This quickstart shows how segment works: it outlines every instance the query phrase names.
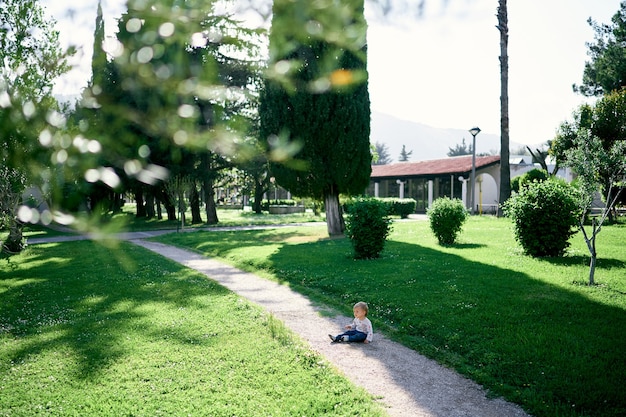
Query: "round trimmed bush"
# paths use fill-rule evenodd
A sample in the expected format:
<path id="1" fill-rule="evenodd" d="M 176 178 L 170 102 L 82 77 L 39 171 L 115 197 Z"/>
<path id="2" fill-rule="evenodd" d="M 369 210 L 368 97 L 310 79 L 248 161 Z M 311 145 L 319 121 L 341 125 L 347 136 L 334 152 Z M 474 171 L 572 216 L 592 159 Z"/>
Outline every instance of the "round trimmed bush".
<path id="1" fill-rule="evenodd" d="M 467 210 L 460 199 L 452 199 L 448 197 L 437 198 L 433 203 L 432 207 L 427 210 L 431 230 L 435 235 L 441 245 L 450 245 L 454 243 L 463 226 L 469 215 Z"/>
<path id="2" fill-rule="evenodd" d="M 562 255 L 569 246 L 569 239 L 576 231 L 580 214 L 579 201 L 579 193 L 575 188 L 561 180 L 551 179 L 543 182 L 532 182 L 521 188 L 519 193 L 514 194 L 503 206 L 504 214 L 513 220 L 515 237 L 525 253 L 533 257 L 558 256 Z"/>
<path id="3" fill-rule="evenodd" d="M 347 212 L 348 216 L 346 222 L 346 234 L 351 240 L 354 247 L 354 259 L 367 259 L 378 258 L 384 247 L 385 242 L 391 230 L 391 221 L 388 215 L 388 206 L 383 202 L 376 199 L 358 199 L 351 203 Z"/>

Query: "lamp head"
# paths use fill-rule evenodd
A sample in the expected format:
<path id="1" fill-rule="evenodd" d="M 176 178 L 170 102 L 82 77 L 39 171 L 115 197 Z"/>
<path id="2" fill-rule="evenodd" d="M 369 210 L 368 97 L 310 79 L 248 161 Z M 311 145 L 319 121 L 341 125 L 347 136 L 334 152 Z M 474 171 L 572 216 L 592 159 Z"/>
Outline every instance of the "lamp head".
<path id="1" fill-rule="evenodd" d="M 475 136 L 479 133 L 480 133 L 481 129 L 478 127 L 474 127 L 468 131 L 472 134 L 472 136 L 476 137 Z"/>

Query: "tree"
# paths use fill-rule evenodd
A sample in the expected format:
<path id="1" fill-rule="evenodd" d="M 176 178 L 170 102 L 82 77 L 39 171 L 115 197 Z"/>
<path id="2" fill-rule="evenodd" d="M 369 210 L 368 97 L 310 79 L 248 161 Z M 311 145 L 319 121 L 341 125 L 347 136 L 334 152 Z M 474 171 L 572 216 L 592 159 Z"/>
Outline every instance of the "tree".
<path id="1" fill-rule="evenodd" d="M 574 91 L 586 96 L 600 96 L 619 89 L 626 87 L 626 54 L 624 54 L 624 45 L 626 41 L 626 1 L 620 3 L 620 8 L 612 18 L 610 24 L 598 24 L 589 17 L 588 22 L 595 32 L 595 42 L 587 44 L 589 60 L 585 64 L 582 85 L 573 85 Z"/>
<path id="2" fill-rule="evenodd" d="M 573 113 L 573 120 L 562 123 L 555 139 L 552 143 L 550 151 L 562 165 L 571 167 L 577 175 L 583 197 L 580 204 L 584 211 L 579 226 L 591 255 L 589 283 L 594 284 L 595 265 L 597 256 L 595 241 L 604 221 L 612 218 L 616 201 L 618 201 L 621 188 L 616 187 L 619 181 L 623 181 L 626 170 L 626 88 L 606 95 L 593 105 L 583 104 Z M 588 233 L 584 227 L 584 221 L 590 212 L 592 199 L 599 192 L 606 205 L 600 216 L 592 218 L 592 230 Z"/>
<path id="3" fill-rule="evenodd" d="M 321 9 L 308 0 L 285 1 L 278 0 L 273 3 L 273 17 L 270 35 L 270 73 L 276 76 L 267 79 L 261 94 L 260 107 L 260 137 L 265 141 L 270 152 L 275 145 L 281 143 L 302 148 L 296 155 L 301 164 L 283 163 L 275 159 L 271 166 L 271 173 L 279 184 L 296 195 L 324 201 L 329 236 L 343 235 L 345 228 L 339 194 L 361 194 L 368 184 L 371 171 L 371 157 L 369 141 L 370 123 L 370 107 L 367 83 L 365 41 L 366 29 L 362 0 L 349 0 Z M 327 25 L 344 25 L 340 40 L 329 34 Z M 285 72 L 293 74 L 291 79 L 280 78 Z M 299 23 L 293 19 L 303 19 Z M 306 26 L 311 30 L 301 30 Z"/>
<path id="4" fill-rule="evenodd" d="M 389 154 L 389 150 L 386 144 L 378 142 L 376 142 L 374 146 L 377 157 L 373 162 L 373 165 L 382 165 L 391 164 L 392 160 Z"/>
<path id="5" fill-rule="evenodd" d="M 607 152 L 614 147 L 616 142 L 626 142 L 626 89 L 619 91 L 613 92 L 601 98 L 595 105 L 583 104 L 573 113 L 573 119 L 562 123 L 555 138 L 551 144 L 550 152 L 561 165 L 569 166 L 568 162 L 573 150 L 581 146 L 580 142 L 584 138 L 588 137 L 600 140 L 603 152 Z M 610 197 L 607 190 L 614 187 L 614 171 L 616 167 L 611 164 L 598 164 L 596 172 L 600 186 L 600 191 L 603 196 Z M 589 130 L 589 135 L 581 135 L 581 132 Z M 609 210 L 608 216 L 611 220 L 614 214 Z"/>
<path id="6" fill-rule="evenodd" d="M 500 101 L 501 103 L 501 137 L 500 180 L 500 186 L 498 215 L 502 215 L 502 205 L 510 198 L 511 194 L 510 178 L 509 149 L 510 142 L 509 137 L 508 81 L 508 21 L 507 0 L 499 0 L 499 6 L 497 10 L 498 23 L 497 27 L 500 33 L 500 69 L 501 91 Z"/>
<path id="7" fill-rule="evenodd" d="M 399 157 L 398 161 L 401 162 L 408 162 L 413 152 L 413 150 L 409 151 L 406 150 L 406 146 L 402 144 L 402 148 Z"/>
<path id="8" fill-rule="evenodd" d="M 472 146 L 473 145 L 469 145 L 469 150 L 465 142 L 465 138 L 463 138 L 461 144 L 456 144 L 454 148 L 449 147 L 449 151 L 447 152 L 447 156 L 450 157 L 466 155 L 470 155 L 473 153 Z"/>
<path id="9" fill-rule="evenodd" d="M 547 163 L 548 156 L 549 158 L 552 141 L 548 140 L 545 145 L 541 148 L 537 148 L 533 151 L 529 146 L 526 146 L 526 150 L 529 152 L 533 159 L 533 163 L 539 163 L 543 170 L 547 172 L 552 176 L 556 175 L 559 169 L 559 164 L 557 160 L 551 173 L 549 170 Z"/>
<path id="10" fill-rule="evenodd" d="M 152 0 L 150 8 L 138 2 L 120 19 L 117 39 L 123 47 L 107 61 L 102 50 L 101 16 L 97 18 L 93 62 L 93 77 L 82 103 L 83 121 L 89 123 L 92 135 L 107 144 L 98 163 L 116 169 L 121 183 L 132 187 L 138 201 L 137 216 L 151 216 L 154 197 L 164 202 L 170 221 L 176 218 L 174 200 L 189 195 L 193 222 L 200 221 L 200 191 L 203 191 L 208 224 L 218 223 L 214 197 L 214 186 L 219 180 L 221 171 L 233 167 L 232 156 L 237 154 L 240 159 L 251 154 L 235 141 L 231 141 L 233 135 L 246 133 L 248 120 L 256 111 L 256 101 L 250 87 L 259 72 L 251 39 L 258 37 L 257 33 L 243 28 L 227 14 L 219 14 L 214 11 L 212 1 L 190 1 L 178 8 L 177 2 Z M 163 181 L 167 175 L 175 178 L 175 183 L 184 185 L 185 192 L 167 193 Z M 172 9 L 172 15 L 159 11 L 164 7 Z M 148 204 L 142 205 L 144 194 Z"/>
<path id="11" fill-rule="evenodd" d="M 613 192 L 614 185 L 623 180 L 626 174 L 626 140 L 616 140 L 607 148 L 601 139 L 593 135 L 590 130 L 582 128 L 575 140 L 575 146 L 568 150 L 568 156 L 566 164 L 577 174 L 582 197 L 580 203 L 582 214 L 578 225 L 582 233 L 590 254 L 589 285 L 595 285 L 595 268 L 597 260 L 596 238 L 604 223 L 619 197 L 622 187 L 617 192 Z M 593 196 L 603 188 L 600 180 L 604 177 L 607 183 L 604 187 L 603 195 L 606 206 L 599 217 L 592 217 L 592 226 L 590 232 L 586 230 L 584 222 L 590 212 Z M 604 175 L 599 174 L 604 171 Z"/>
<path id="12" fill-rule="evenodd" d="M 38 146 L 39 129 L 45 122 L 45 118 L 49 115 L 56 119 L 58 106 L 52 95 L 53 80 L 68 70 L 66 55 L 59 46 L 58 32 L 53 29 L 54 21 L 46 20 L 42 9 L 36 0 L 3 0 L 0 4 L 0 116 L 0 154 L 2 202 L 0 206 L 0 225 L 9 229 L 9 235 L 3 244 L 3 248 L 10 252 L 20 252 L 24 246 L 22 235 L 23 221 L 28 220 L 19 216 L 22 193 L 26 184 L 32 180 L 33 166 L 42 161 L 49 165 L 50 155 L 43 157 Z M 31 211 L 22 209 L 22 214 Z"/>

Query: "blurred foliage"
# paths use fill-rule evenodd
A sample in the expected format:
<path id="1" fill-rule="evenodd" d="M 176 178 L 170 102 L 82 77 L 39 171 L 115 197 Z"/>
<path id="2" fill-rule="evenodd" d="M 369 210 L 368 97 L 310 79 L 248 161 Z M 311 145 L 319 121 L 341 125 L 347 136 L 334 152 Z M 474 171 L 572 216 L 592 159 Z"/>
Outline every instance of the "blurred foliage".
<path id="1" fill-rule="evenodd" d="M 96 24 L 91 80 L 74 108 L 61 108 L 51 94 L 55 80 L 69 69 L 67 59 L 75 50 L 62 51 L 53 21 L 46 20 L 37 0 L 1 0 L 0 58 L 0 134 L 3 138 L 0 154 L 4 166 L 22 170 L 26 183 L 40 188 L 43 198 L 50 199 L 50 210 L 24 217 L 22 221 L 47 220 L 77 226 L 77 213 L 100 215 L 116 206 L 122 193 L 137 189 L 138 184 L 152 186 L 179 176 L 191 177 L 189 194 L 205 189 L 204 199 L 212 197 L 207 189 L 216 187 L 234 177 L 248 177 L 248 187 L 258 198 L 268 186 L 268 160 L 290 160 L 298 149 L 280 141 L 272 143 L 269 150 L 259 145 L 258 97 L 263 87 L 262 79 L 271 79 L 288 88 L 298 83 L 294 70 L 303 62 L 291 54 L 303 39 L 312 37 L 328 45 L 327 54 L 319 56 L 308 88 L 316 91 L 357 86 L 366 79 L 366 70 L 338 71 L 334 63 L 339 51 L 350 53 L 365 66 L 365 21 L 355 17 L 353 3 L 324 0 L 301 1 L 276 24 L 287 34 L 269 48 L 265 31 L 270 13 L 269 2 L 253 0 L 226 1 L 204 0 L 127 0 L 127 12 L 120 17 L 117 36 L 104 37 L 101 14 Z M 373 0 L 376 14 L 390 16 L 392 10 L 419 10 L 422 4 L 401 0 Z M 259 17 L 256 26 L 246 27 L 239 18 Z M 198 173 L 208 170 L 211 174 L 200 178 Z M 19 206 L 8 215 L 16 217 Z"/>

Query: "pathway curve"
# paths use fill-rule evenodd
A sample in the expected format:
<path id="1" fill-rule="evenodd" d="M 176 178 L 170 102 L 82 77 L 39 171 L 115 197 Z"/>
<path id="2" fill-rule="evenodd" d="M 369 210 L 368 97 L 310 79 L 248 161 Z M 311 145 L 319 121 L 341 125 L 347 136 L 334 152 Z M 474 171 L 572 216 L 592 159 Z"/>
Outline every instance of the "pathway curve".
<path id="1" fill-rule="evenodd" d="M 500 399 L 488 399 L 484 390 L 476 383 L 399 344 L 388 339 L 379 333 L 375 333 L 374 342 L 370 344 L 331 344 L 327 334 L 340 332 L 343 325 L 350 322 L 351 318 L 340 316 L 313 304 L 305 297 L 293 291 L 288 287 L 240 270 L 213 259 L 207 258 L 194 252 L 146 240 L 152 233 L 125 235 L 129 241 L 198 271 L 245 298 L 261 306 L 282 321 L 351 380 L 364 388 L 385 406 L 390 416 L 415 417 L 529 417 L 519 406 Z"/>

